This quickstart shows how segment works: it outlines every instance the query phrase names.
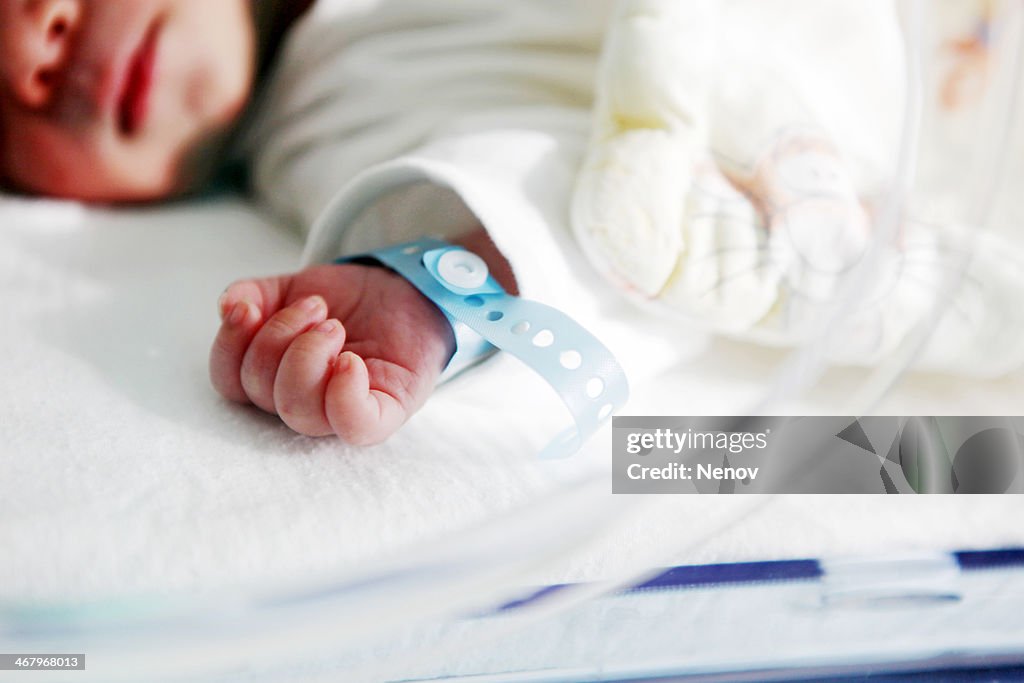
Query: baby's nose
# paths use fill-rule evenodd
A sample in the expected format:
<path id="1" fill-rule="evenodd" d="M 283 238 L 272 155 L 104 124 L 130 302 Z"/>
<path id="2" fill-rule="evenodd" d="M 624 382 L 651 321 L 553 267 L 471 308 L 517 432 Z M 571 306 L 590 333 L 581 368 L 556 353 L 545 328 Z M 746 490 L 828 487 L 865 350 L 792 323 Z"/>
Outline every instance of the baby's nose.
<path id="1" fill-rule="evenodd" d="M 0 66 L 6 77 L 7 84 L 13 94 L 25 107 L 38 108 L 46 105 L 50 100 L 68 56 L 71 41 L 82 13 L 81 0 L 30 0 L 22 3 L 7 25 L 0 27 L 0 32 L 4 33 L 2 44 L 5 49 L 0 53 L 0 57 L 5 63 Z"/>

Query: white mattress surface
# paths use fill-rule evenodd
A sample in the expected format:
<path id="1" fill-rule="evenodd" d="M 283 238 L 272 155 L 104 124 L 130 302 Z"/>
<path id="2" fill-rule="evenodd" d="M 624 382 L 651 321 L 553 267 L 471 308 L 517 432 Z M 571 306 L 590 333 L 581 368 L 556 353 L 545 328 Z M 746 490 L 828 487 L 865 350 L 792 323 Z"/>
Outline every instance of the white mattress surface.
<path id="1" fill-rule="evenodd" d="M 299 258 L 300 241 L 239 200 L 217 199 L 143 210 L 86 209 L 73 204 L 7 198 L 0 201 L 0 544 L 0 600 L 58 600 L 157 591 L 179 591 L 322 575 L 395 553 L 415 542 L 445 536 L 522 505 L 557 484 L 533 456 L 558 427 L 541 386 L 511 360 L 500 359 L 444 388 L 395 438 L 377 448 L 355 449 L 334 440 L 294 435 L 275 418 L 220 400 L 207 381 L 206 354 L 218 323 L 215 302 L 224 285 L 239 277 L 290 270 Z M 751 508 L 741 497 L 662 496 L 657 519 L 624 518 L 623 523 L 533 580 L 554 582 L 608 576 L 646 559 L 673 564 L 1024 544 L 1020 500 L 1013 497 L 778 497 Z M 784 354 L 689 334 L 693 360 L 657 378 L 636 379 L 629 414 L 733 414 L 761 392 Z M 890 414 L 1021 414 L 1024 409 L 1024 380 L 1020 375 L 985 382 L 921 375 L 906 379 L 879 409 Z M 836 369 L 806 398 L 787 407 L 797 413 L 829 413 L 841 407 L 864 373 Z M 609 434 L 599 434 L 577 461 L 601 464 L 609 457 Z M 697 546 L 691 545 L 707 528 L 714 531 Z M 608 506 L 625 505 L 609 492 Z"/>

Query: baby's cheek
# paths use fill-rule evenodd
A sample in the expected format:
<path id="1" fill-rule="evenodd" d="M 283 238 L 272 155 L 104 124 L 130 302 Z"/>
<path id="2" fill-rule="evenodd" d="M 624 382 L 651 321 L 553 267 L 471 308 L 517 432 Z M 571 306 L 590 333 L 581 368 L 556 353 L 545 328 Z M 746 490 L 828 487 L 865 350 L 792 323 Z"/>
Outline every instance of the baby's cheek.
<path id="1" fill-rule="evenodd" d="M 167 111 L 174 111 L 201 133 L 233 125 L 241 114 L 250 96 L 255 76 L 255 41 L 248 3 L 235 1 L 213 4 L 204 2 L 183 3 L 168 23 L 163 51 L 165 87 L 169 97 L 178 101 L 168 103 Z"/>
<path id="2" fill-rule="evenodd" d="M 233 74 L 228 70 L 204 63 L 195 64 L 185 79 L 183 97 L 183 104 L 187 115 L 195 121 L 199 127 L 207 129 L 218 129 L 231 126 L 237 122 L 249 100 L 251 85 L 247 74 Z"/>

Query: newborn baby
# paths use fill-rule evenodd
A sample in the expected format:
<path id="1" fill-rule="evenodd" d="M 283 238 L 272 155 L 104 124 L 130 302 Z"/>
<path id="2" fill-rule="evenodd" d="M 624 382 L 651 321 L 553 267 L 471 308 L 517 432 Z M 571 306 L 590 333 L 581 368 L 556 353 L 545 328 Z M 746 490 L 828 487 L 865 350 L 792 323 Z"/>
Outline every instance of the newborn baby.
<path id="1" fill-rule="evenodd" d="M 275 413 L 300 434 L 337 436 L 358 445 L 385 440 L 429 397 L 454 350 L 453 330 L 441 312 L 404 279 L 383 267 L 332 263 L 335 258 L 432 234 L 480 254 L 503 287 L 567 311 L 614 347 L 639 350 L 653 338 L 671 340 L 672 326 L 659 317 L 639 315 L 620 294 L 622 287 L 699 319 L 713 329 L 754 334 L 779 317 L 781 283 L 799 280 L 806 294 L 827 301 L 836 278 L 817 278 L 809 268 L 753 269 L 738 256 L 742 288 L 718 288 L 713 302 L 694 296 L 695 286 L 707 287 L 707 257 L 737 248 L 758 253 L 761 223 L 779 221 L 795 200 L 824 191 L 825 215 L 838 216 L 827 232 L 841 246 L 817 248 L 841 272 L 846 255 L 863 251 L 869 222 L 859 200 L 893 141 L 869 139 L 899 116 L 899 78 L 888 72 L 856 87 L 871 120 L 840 141 L 834 131 L 850 101 L 822 112 L 804 108 L 804 97 L 823 84 L 812 69 L 734 49 L 721 52 L 730 69 L 719 67 L 710 25 L 735 25 L 754 45 L 770 19 L 837 64 L 852 59 L 809 23 L 790 26 L 799 9 L 841 6 L 816 0 L 788 0 L 778 12 L 760 0 L 723 3 L 640 0 L 480 0 L 472 3 L 429 0 L 217 0 L 0 0 L 0 178 L 22 191 L 100 202 L 148 201 L 179 195 L 202 185 L 228 149 L 247 158 L 255 192 L 277 215 L 308 233 L 304 269 L 288 275 L 235 282 L 218 301 L 222 324 L 209 357 L 212 383 L 223 396 Z M 872 54 L 872 64 L 900 51 L 896 16 L 886 4 L 847 3 L 837 16 L 819 8 L 809 14 L 849 32 L 844 50 L 862 38 L 892 51 Z M 823 214 L 813 213 L 791 253 L 806 247 Z M 794 196 L 792 178 L 813 181 Z"/>
<path id="2" fill-rule="evenodd" d="M 186 193 L 207 180 L 251 96 L 261 62 L 269 61 L 277 40 L 311 3 L 183 0 L 0 0 L 0 179 L 20 191 L 101 202 L 148 202 Z M 453 350 L 452 329 L 438 310 L 404 279 L 384 269 L 360 265 L 320 265 L 290 275 L 235 283 L 219 299 L 223 324 L 211 351 L 210 370 L 213 385 L 225 396 L 278 414 L 293 429 L 309 436 L 335 433 L 354 444 L 381 441 L 425 401 Z M 492 273 L 512 293 L 516 283 L 483 232 L 463 231 L 461 242 L 489 261 Z"/>

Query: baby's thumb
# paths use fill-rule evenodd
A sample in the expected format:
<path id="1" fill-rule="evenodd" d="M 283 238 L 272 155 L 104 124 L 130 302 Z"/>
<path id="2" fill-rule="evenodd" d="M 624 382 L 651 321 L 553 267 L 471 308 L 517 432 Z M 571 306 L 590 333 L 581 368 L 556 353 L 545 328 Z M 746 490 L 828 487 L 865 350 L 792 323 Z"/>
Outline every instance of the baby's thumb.
<path id="1" fill-rule="evenodd" d="M 407 412 L 401 402 L 393 395 L 382 389 L 371 388 L 369 370 L 363 359 L 355 353 L 345 351 L 337 357 L 333 373 L 328 383 L 325 395 L 325 413 L 332 428 L 341 439 L 353 445 L 369 445 L 382 442 L 395 432 L 406 420 Z"/>

